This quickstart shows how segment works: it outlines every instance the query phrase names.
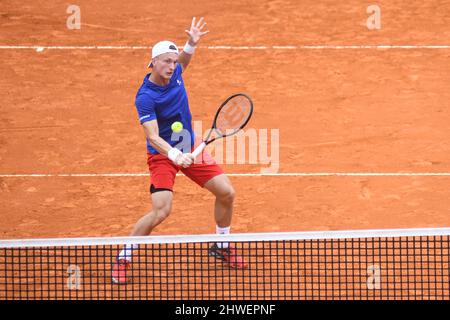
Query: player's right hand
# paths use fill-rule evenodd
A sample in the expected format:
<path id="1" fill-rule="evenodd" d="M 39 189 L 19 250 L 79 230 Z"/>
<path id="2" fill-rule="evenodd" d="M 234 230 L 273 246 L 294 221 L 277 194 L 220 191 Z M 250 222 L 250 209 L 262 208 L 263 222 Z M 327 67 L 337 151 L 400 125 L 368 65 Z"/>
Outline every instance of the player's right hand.
<path id="1" fill-rule="evenodd" d="M 176 159 L 175 163 L 179 166 L 186 168 L 193 164 L 195 159 L 191 153 L 182 153 L 184 154 L 180 154 Z"/>

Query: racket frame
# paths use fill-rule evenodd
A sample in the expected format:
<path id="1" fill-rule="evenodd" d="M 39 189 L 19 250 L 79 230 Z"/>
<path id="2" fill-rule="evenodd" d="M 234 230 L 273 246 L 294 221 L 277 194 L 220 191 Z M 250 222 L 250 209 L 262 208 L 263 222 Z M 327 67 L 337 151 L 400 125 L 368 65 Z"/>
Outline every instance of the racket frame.
<path id="1" fill-rule="evenodd" d="M 200 154 L 207 145 L 213 142 L 218 139 L 234 135 L 245 127 L 248 123 L 253 113 L 253 102 L 251 98 L 247 94 L 241 93 L 236 93 L 227 98 L 220 106 L 216 113 L 212 126 L 207 136 L 203 141 L 192 153 L 195 158 Z M 228 134 L 222 134 L 218 131 L 216 127 L 217 119 L 221 111 L 226 105 L 229 101 L 238 96 L 243 96 L 249 101 L 250 105 L 250 111 L 245 122 L 237 129 L 233 132 Z M 212 139 L 208 140 L 210 137 L 214 130 L 219 136 Z"/>

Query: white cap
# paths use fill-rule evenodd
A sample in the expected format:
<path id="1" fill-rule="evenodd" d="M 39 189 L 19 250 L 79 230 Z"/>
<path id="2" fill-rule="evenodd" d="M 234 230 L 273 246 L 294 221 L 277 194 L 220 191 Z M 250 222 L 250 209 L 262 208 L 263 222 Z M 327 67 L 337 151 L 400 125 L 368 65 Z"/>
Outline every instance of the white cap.
<path id="1" fill-rule="evenodd" d="M 174 53 L 179 54 L 179 51 L 177 45 L 170 41 L 161 41 L 159 42 L 153 46 L 152 51 L 152 59 L 162 54 L 167 53 Z M 152 64 L 151 60 L 148 66 L 149 68 Z"/>

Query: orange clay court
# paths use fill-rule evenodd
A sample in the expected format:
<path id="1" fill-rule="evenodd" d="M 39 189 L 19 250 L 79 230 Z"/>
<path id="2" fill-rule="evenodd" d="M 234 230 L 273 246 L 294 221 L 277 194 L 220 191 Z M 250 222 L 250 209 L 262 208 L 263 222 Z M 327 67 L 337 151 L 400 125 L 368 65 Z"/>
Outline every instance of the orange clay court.
<path id="1" fill-rule="evenodd" d="M 152 44 L 166 38 L 182 45 L 186 40 L 185 30 L 194 16 L 205 16 L 210 32 L 202 40 L 184 77 L 194 120 L 201 120 L 206 131 L 219 104 L 232 93 L 245 92 L 252 96 L 256 109 L 248 127 L 255 129 L 279 129 L 279 171 L 269 176 L 258 175 L 264 164 L 222 164 L 236 189 L 232 233 L 450 227 L 450 145 L 449 134 L 450 112 L 450 16 L 450 4 L 446 1 L 376 1 L 381 10 L 381 29 L 371 31 L 366 27 L 368 2 L 355 0 L 331 3 L 327 1 L 163 1 L 151 4 L 140 0 L 124 7 L 122 1 L 76 1 L 81 10 L 81 30 L 67 29 L 67 1 L 39 1 L 18 4 L 12 1 L 0 2 L 1 111 L 0 118 L 0 239 L 127 236 L 140 217 L 151 208 L 147 173 L 145 139 L 134 105 L 135 94 L 146 72 Z M 213 196 L 184 177 L 176 179 L 172 215 L 154 230 L 154 235 L 214 234 Z M 362 47 L 378 45 L 399 45 L 391 48 Z M 92 174 L 80 176 L 64 176 L 60 174 Z M 49 174 L 38 178 L 32 174 Z"/>

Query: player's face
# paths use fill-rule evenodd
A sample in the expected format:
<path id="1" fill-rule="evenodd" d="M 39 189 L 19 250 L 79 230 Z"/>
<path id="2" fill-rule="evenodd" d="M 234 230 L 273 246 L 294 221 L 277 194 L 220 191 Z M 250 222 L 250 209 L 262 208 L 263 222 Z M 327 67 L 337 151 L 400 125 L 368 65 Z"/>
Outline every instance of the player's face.
<path id="1" fill-rule="evenodd" d="M 178 55 L 175 53 L 165 53 L 155 58 L 153 62 L 153 72 L 157 73 L 159 75 L 163 78 L 167 80 L 170 80 L 176 67 L 178 60 Z"/>

